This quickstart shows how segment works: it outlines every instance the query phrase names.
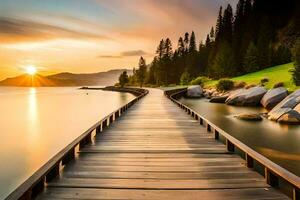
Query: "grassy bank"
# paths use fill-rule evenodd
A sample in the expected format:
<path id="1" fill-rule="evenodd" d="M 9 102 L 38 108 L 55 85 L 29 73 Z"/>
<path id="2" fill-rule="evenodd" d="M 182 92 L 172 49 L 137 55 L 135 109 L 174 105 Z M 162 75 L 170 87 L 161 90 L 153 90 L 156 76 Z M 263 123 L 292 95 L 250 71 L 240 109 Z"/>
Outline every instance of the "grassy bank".
<path id="1" fill-rule="evenodd" d="M 289 63 L 287 64 L 281 65 L 268 68 L 263 70 L 237 77 L 231 78 L 231 80 L 236 81 L 243 81 L 247 83 L 248 84 L 259 84 L 261 79 L 265 78 L 269 78 L 269 82 L 264 85 L 268 88 L 272 88 L 275 84 L 279 82 L 283 82 L 285 87 L 290 91 L 293 91 L 297 89 L 300 89 L 300 87 L 296 87 L 292 80 L 292 76 L 290 71 L 293 67 L 293 63 Z M 206 83 L 205 86 L 210 87 L 215 86 L 217 82 L 218 81 L 214 80 Z"/>

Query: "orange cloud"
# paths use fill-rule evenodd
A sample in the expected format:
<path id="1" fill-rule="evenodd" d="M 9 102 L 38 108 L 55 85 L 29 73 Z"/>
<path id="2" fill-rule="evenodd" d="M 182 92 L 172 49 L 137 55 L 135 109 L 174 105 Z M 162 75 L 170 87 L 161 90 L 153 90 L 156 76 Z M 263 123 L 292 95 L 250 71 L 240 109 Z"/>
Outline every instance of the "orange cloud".
<path id="1" fill-rule="evenodd" d="M 60 38 L 85 39 L 95 39 L 99 40 L 104 39 L 108 39 L 108 37 L 103 35 L 97 34 L 81 31 L 69 29 L 57 26 L 45 24 L 37 22 L 8 18 L 0 18 L 0 43 L 3 44 L 11 43 L 26 42 L 30 42 L 50 40 Z"/>
<path id="2" fill-rule="evenodd" d="M 142 50 L 132 50 L 130 51 L 126 51 L 122 52 L 118 55 L 99 55 L 98 58 L 122 58 L 126 57 L 139 56 L 149 56 L 153 54 L 150 54 Z"/>

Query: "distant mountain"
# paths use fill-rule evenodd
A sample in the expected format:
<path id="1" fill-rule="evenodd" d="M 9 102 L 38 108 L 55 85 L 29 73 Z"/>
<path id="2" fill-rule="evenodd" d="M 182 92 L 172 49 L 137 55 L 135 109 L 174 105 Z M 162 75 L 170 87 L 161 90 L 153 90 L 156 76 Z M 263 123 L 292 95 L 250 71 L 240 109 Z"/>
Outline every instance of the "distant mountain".
<path id="1" fill-rule="evenodd" d="M 0 82 L 0 86 L 11 86 L 34 87 L 43 87 L 66 86 L 96 86 L 96 85 L 100 86 L 114 85 L 118 80 L 120 73 L 126 70 L 128 74 L 132 74 L 132 70 L 122 69 L 118 69 L 116 70 L 111 70 L 106 72 L 79 74 L 70 73 L 66 72 L 52 75 L 48 76 L 44 76 L 37 74 L 33 76 L 25 74 L 23 75 L 11 78 L 8 78 Z"/>

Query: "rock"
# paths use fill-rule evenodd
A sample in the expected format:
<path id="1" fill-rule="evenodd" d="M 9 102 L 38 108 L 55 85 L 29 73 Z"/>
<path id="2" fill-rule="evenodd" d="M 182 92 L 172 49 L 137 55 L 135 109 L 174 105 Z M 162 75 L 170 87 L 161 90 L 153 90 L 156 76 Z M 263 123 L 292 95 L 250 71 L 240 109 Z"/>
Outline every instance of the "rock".
<path id="1" fill-rule="evenodd" d="M 266 94 L 267 90 L 263 87 L 251 87 L 253 88 L 245 89 L 240 89 L 231 94 L 226 100 L 226 104 L 230 105 L 245 106 L 254 106 L 259 105 L 260 102 L 263 96 Z"/>
<path id="2" fill-rule="evenodd" d="M 294 124 L 300 124 L 300 113 L 295 110 L 292 110 L 291 108 L 291 110 L 282 115 L 278 120 L 279 123 Z"/>
<path id="3" fill-rule="evenodd" d="M 241 95 L 239 94 L 242 94 L 247 90 L 243 89 L 239 89 L 231 92 L 230 93 L 228 97 L 225 102 L 225 103 L 229 105 L 233 105 L 234 101 L 239 101 L 237 102 L 241 101 L 240 98 L 241 100 Z"/>
<path id="4" fill-rule="evenodd" d="M 298 90 L 293 93 L 289 95 L 272 109 L 268 114 L 269 117 L 268 118 L 276 121 L 284 115 L 287 114 L 285 117 L 285 119 L 291 115 L 288 114 L 289 113 L 296 114 L 290 110 L 294 110 L 297 112 L 300 108 L 299 109 L 298 106 L 300 102 L 300 90 Z"/>
<path id="5" fill-rule="evenodd" d="M 258 114 L 240 114 L 236 116 L 234 116 L 238 119 L 248 121 L 261 121 L 262 119 L 262 117 Z"/>
<path id="6" fill-rule="evenodd" d="M 225 102 L 228 97 L 228 95 L 226 96 L 220 96 L 212 97 L 209 102 L 214 103 L 225 103 Z"/>
<path id="7" fill-rule="evenodd" d="M 296 110 L 299 114 L 300 112 L 300 103 L 293 109 Z"/>
<path id="8" fill-rule="evenodd" d="M 203 96 L 203 91 L 201 87 L 202 86 L 196 85 L 198 86 L 189 86 L 187 90 L 187 97 L 194 98 L 199 98 Z"/>
<path id="9" fill-rule="evenodd" d="M 284 87 L 280 87 L 278 88 L 272 89 L 267 92 L 263 97 L 260 102 L 263 106 L 265 108 L 269 110 L 271 110 L 273 108 L 286 97 L 288 96 L 288 92 L 287 89 L 283 88 Z"/>
<path id="10" fill-rule="evenodd" d="M 293 109 L 290 108 L 279 108 L 272 112 L 271 116 L 269 112 L 268 117 L 268 119 L 275 121 L 276 121 L 283 115 Z"/>

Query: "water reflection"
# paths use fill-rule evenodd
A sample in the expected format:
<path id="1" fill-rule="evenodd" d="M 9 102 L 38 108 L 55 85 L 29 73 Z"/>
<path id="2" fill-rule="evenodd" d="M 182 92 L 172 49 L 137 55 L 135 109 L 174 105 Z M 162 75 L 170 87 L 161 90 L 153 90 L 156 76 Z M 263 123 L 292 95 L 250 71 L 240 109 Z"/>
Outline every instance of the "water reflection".
<path id="1" fill-rule="evenodd" d="M 0 118 L 0 125 L 1 129 L 0 134 L 0 199 L 4 199 L 7 195 L 23 182 L 52 157 L 77 137 L 105 116 L 133 99 L 133 95 L 124 93 L 97 91 L 90 91 L 88 96 L 85 91 L 74 88 L 26 88 L 0 87 L 0 109 L 1 113 Z"/>
<path id="2" fill-rule="evenodd" d="M 299 160 L 300 156 L 300 126 L 294 125 L 282 125 L 264 118 L 261 122 L 240 121 L 233 116 L 242 113 L 263 113 L 266 111 L 262 108 L 228 106 L 224 104 L 218 104 L 210 103 L 204 99 L 199 100 L 193 99 L 187 99 L 181 98 L 181 102 L 197 111 L 201 115 L 208 119 L 221 128 L 236 138 L 281 166 L 300 176 L 300 164 Z"/>
<path id="3" fill-rule="evenodd" d="M 31 129 L 34 128 L 34 123 L 35 125 L 38 116 L 37 115 L 37 101 L 36 92 L 36 88 L 31 88 L 29 89 L 28 98 L 28 107 L 27 111 L 28 115 L 28 119 L 31 125 L 30 127 Z"/>

